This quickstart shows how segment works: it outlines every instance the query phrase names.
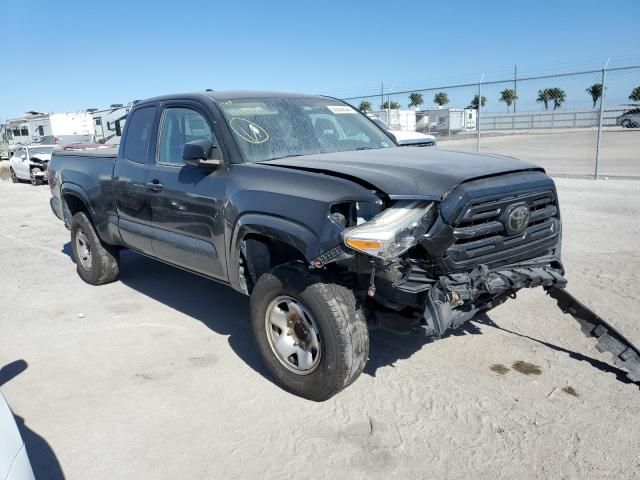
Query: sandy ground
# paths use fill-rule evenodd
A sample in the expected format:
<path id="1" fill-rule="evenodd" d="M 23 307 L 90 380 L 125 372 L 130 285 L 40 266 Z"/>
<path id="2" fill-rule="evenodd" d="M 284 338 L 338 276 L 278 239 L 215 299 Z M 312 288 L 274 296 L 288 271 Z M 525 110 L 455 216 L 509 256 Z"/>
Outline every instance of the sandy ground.
<path id="1" fill-rule="evenodd" d="M 550 173 L 556 175 L 581 176 L 593 176 L 595 169 L 595 157 L 597 138 L 597 131 L 593 129 L 583 129 L 574 131 L 558 130 L 551 133 L 538 133 L 481 137 L 481 152 L 509 155 L 541 165 Z M 601 140 L 601 151 L 599 165 L 599 176 L 640 178 L 640 129 L 612 128 L 604 128 Z M 439 147 L 444 149 L 476 151 L 476 138 L 453 140 L 444 138 L 439 141 Z"/>
<path id="2" fill-rule="evenodd" d="M 640 392 L 637 385 L 625 383 L 607 355 L 599 354 L 570 317 L 563 315 L 540 289 L 525 292 L 454 335 L 436 342 L 374 331 L 367 370 L 353 386 L 324 404 L 312 403 L 287 394 L 271 382 L 254 349 L 248 326 L 248 299 L 214 283 L 131 253 L 123 256 L 121 281 L 95 288 L 80 281 L 69 256 L 69 234 L 48 209 L 48 188 L 0 182 L 0 357 L 2 389 L 19 421 L 38 479 L 209 479 L 213 478 L 380 479 L 452 478 L 457 479 L 640 478 Z M 566 237 L 564 250 L 571 290 L 640 343 L 638 317 L 640 182 L 558 179 Z"/>

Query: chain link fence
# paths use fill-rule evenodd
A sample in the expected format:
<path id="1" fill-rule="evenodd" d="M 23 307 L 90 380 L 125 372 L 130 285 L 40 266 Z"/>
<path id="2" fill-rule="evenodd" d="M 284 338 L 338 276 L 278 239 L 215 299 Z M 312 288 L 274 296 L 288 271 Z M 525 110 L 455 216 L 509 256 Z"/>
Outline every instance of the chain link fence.
<path id="1" fill-rule="evenodd" d="M 437 136 L 439 148 L 509 155 L 541 165 L 552 175 L 597 178 L 640 178 L 640 66 L 633 66 L 555 75 L 533 76 L 460 85 L 444 86 L 397 92 L 381 90 L 379 94 L 345 98 L 354 107 L 362 109 L 386 122 L 394 130 L 416 131 Z M 478 111 L 479 98 L 482 103 Z"/>

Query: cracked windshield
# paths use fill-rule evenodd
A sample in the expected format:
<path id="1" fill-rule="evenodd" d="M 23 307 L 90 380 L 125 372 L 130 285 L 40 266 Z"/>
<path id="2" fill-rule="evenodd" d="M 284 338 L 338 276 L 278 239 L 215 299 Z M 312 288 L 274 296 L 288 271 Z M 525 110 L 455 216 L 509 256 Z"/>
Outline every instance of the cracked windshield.
<path id="1" fill-rule="evenodd" d="M 243 154 L 248 161 L 257 162 L 287 157 L 335 152 L 387 148 L 395 146 L 388 136 L 368 119 L 352 107 L 333 99 L 301 98 L 276 98 L 274 99 L 247 99 L 229 100 L 221 103 L 221 107 Z"/>

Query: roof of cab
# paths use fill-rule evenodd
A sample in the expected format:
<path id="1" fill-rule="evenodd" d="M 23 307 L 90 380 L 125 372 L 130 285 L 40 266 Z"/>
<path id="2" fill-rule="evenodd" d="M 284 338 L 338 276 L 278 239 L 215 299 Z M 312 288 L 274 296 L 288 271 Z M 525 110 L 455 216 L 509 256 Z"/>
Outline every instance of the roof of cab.
<path id="1" fill-rule="evenodd" d="M 143 100 L 135 103 L 138 105 L 155 102 L 182 99 L 201 99 L 205 97 L 217 102 L 235 99 L 253 99 L 276 98 L 329 98 L 325 96 L 305 94 L 281 92 L 265 91 L 234 90 L 232 91 L 211 91 L 193 93 L 175 94 L 159 96 Z"/>

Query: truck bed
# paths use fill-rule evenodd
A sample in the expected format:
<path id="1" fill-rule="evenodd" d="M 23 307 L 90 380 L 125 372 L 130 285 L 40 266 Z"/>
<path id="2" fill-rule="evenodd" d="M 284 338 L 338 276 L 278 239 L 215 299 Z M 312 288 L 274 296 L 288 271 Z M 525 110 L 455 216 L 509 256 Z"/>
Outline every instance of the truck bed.
<path id="1" fill-rule="evenodd" d="M 96 223 L 101 226 L 105 224 L 109 215 L 115 211 L 113 184 L 113 174 L 117 153 L 116 149 L 101 149 L 97 150 L 71 151 L 54 151 L 49 166 L 50 189 L 52 194 L 51 207 L 57 217 L 64 220 L 61 198 L 61 189 L 63 188 L 67 195 L 75 195 L 87 205 L 90 214 Z"/>

